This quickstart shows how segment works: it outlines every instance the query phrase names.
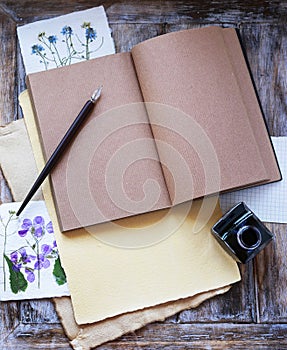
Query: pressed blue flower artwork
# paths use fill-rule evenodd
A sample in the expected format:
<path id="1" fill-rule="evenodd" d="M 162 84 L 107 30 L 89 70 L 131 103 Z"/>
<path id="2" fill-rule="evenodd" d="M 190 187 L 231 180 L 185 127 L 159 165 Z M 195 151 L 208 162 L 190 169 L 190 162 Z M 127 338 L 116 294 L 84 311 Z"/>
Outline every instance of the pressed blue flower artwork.
<path id="1" fill-rule="evenodd" d="M 102 6 L 91 9 L 77 12 L 46 20 L 36 22 L 17 28 L 20 45 L 25 67 L 27 75 L 29 73 L 65 66 L 82 61 L 115 53 L 115 49 L 108 24 L 104 8 Z"/>
<path id="2" fill-rule="evenodd" d="M 0 284 L 1 282 L 0 297 L 1 300 L 10 300 L 51 297 L 69 295 L 65 273 L 61 265 L 57 244 L 55 240 L 53 226 L 43 201 L 31 202 L 27 208 L 19 218 L 15 215 L 20 203 L 9 203 L 0 205 L 0 230 L 1 252 L 2 259 Z"/>
<path id="3" fill-rule="evenodd" d="M 93 54 L 99 50 L 104 45 L 104 37 L 99 38 L 96 29 L 92 26 L 91 22 L 83 22 L 80 28 L 81 30 L 74 29 L 68 25 L 63 26 L 60 33 L 49 35 L 44 31 L 39 33 L 37 37 L 37 43 L 34 43 L 31 47 L 31 54 L 35 55 L 44 66 L 46 70 L 50 67 L 55 68 L 72 64 L 74 62 L 84 60 L 89 60 Z"/>

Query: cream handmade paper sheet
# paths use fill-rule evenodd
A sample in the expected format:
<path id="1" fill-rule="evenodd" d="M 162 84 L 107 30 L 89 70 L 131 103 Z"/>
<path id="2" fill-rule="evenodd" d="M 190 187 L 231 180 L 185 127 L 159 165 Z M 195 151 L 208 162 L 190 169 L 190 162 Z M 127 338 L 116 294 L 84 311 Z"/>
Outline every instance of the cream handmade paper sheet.
<path id="1" fill-rule="evenodd" d="M 121 314 L 191 296 L 206 291 L 222 287 L 240 280 L 239 270 L 234 260 L 222 250 L 210 233 L 210 227 L 221 215 L 218 204 L 210 221 L 202 227 L 204 223 L 195 220 L 201 205 L 201 201 L 194 202 L 191 211 L 185 216 L 189 209 L 186 204 L 175 207 L 173 212 L 163 219 L 164 211 L 143 215 L 134 220 L 126 219 L 120 221 L 121 226 L 109 224 L 97 225 L 93 232 L 81 229 L 62 234 L 59 229 L 48 180 L 43 187 L 44 196 L 48 210 L 52 220 L 63 266 L 66 272 L 74 309 L 75 319 L 78 324 L 84 324 L 98 321 Z M 20 100 L 38 167 L 43 168 L 44 161 L 32 111 L 26 91 L 20 96 Z M 175 231 L 167 237 L 163 232 L 171 227 L 176 227 Z M 155 235 L 158 241 L 151 241 Z M 137 246 L 131 247 L 135 241 Z"/>
<path id="2" fill-rule="evenodd" d="M 220 294 L 226 293 L 231 287 L 227 286 L 218 289 L 198 294 L 192 297 L 154 306 L 149 308 L 119 315 L 108 319 L 90 324 L 78 326 L 74 317 L 74 313 L 70 297 L 60 297 L 54 299 L 56 309 L 66 333 L 70 340 L 73 348 L 79 350 L 87 350 L 114 339 L 126 333 L 133 331 L 142 327 L 148 323 L 156 321 L 161 321 L 170 316 L 183 310 L 196 307 L 205 300 Z M 0 150 L 1 162 L 1 168 L 10 168 L 9 175 L 9 186 L 13 193 L 13 198 L 23 198 L 22 192 L 27 192 L 26 186 L 30 187 L 36 176 L 36 170 L 35 162 L 23 118 L 2 128 L 2 135 L 16 136 L 21 131 L 21 138 L 15 137 L 9 138 L 9 143 L 3 141 L 3 137 L 0 137 L 3 146 Z M 13 158 L 9 157 L 3 157 L 7 152 L 8 144 L 10 153 L 13 149 Z M 17 155 L 25 154 L 25 162 L 21 162 L 21 159 L 17 159 Z M 21 163 L 21 173 L 17 171 L 17 162 Z M 10 130 L 12 124 L 14 130 L 10 133 L 5 129 Z M 21 177 L 24 171 L 25 177 Z M 53 293 L 50 295 L 57 295 Z"/>

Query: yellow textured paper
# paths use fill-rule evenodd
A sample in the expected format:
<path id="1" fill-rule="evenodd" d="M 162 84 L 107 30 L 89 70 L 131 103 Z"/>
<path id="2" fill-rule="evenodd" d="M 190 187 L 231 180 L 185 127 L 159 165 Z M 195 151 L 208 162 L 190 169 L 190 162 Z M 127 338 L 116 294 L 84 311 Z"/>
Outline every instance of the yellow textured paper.
<path id="1" fill-rule="evenodd" d="M 63 234 L 59 230 L 49 182 L 47 180 L 43 186 L 43 191 L 49 213 L 53 223 L 62 263 L 66 272 L 76 320 L 80 324 L 91 323 L 124 313 L 195 295 L 202 292 L 222 287 L 240 280 L 240 275 L 237 265 L 223 250 L 211 235 L 210 229 L 212 225 L 221 215 L 218 204 L 208 224 L 198 232 L 201 222 L 195 219 L 202 204 L 201 200 L 193 202 L 192 207 L 186 219 L 182 222 L 189 207 L 188 203 L 176 207 L 171 211 L 164 211 L 141 215 L 136 218 L 119 220 L 117 225 L 109 224 L 97 225 L 92 233 L 82 229 Z M 37 165 L 41 169 L 44 164 L 44 160 L 28 95 L 25 91 L 20 98 Z M 171 231 L 171 227 L 177 228 L 172 234 L 166 235 L 166 230 Z M 134 242 L 140 242 L 140 248 L 133 247 Z M 215 200 L 210 197 L 210 203 Z M 131 245 L 129 249 L 124 247 Z"/>

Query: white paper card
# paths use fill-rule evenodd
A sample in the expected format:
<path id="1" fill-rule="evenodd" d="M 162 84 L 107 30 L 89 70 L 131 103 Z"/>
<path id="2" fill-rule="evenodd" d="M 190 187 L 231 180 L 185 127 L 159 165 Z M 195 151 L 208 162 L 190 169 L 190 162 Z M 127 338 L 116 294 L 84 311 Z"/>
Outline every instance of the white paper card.
<path id="1" fill-rule="evenodd" d="M 2 204 L 0 207 L 0 255 L 1 259 L 0 266 L 0 300 L 15 300 L 57 297 L 69 294 L 66 278 L 59 259 L 58 250 L 55 240 L 52 224 L 47 211 L 44 201 L 30 202 L 20 216 L 16 217 L 15 213 L 19 208 L 21 203 L 15 202 Z"/>
<path id="2" fill-rule="evenodd" d="M 26 74 L 59 67 L 102 56 L 115 53 L 115 49 L 107 19 L 103 6 L 77 12 L 46 20 L 39 21 L 26 25 L 17 28 L 17 31 L 24 63 Z"/>
<path id="3" fill-rule="evenodd" d="M 243 201 L 262 221 L 278 223 L 287 223 L 287 137 L 271 137 L 279 164 L 283 179 L 281 181 L 274 183 L 258 186 L 251 188 L 225 194 L 220 196 L 220 203 L 222 211 L 225 212 L 238 203 Z"/>

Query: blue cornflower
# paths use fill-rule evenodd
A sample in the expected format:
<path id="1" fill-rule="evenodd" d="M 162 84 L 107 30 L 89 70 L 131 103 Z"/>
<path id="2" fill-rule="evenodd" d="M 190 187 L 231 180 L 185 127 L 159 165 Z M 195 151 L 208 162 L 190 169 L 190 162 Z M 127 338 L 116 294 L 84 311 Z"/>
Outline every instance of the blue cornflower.
<path id="1" fill-rule="evenodd" d="M 73 33 L 72 29 L 71 27 L 66 25 L 66 26 L 63 27 L 61 33 L 61 34 L 66 35 L 72 35 Z"/>
<path id="2" fill-rule="evenodd" d="M 48 41 L 51 43 L 55 44 L 57 40 L 57 37 L 54 35 L 52 35 L 48 37 Z"/>
<path id="3" fill-rule="evenodd" d="M 91 42 L 95 39 L 97 38 L 97 34 L 96 30 L 92 29 L 94 28 L 88 27 L 87 26 L 85 34 L 86 38 L 90 40 Z"/>
<path id="4" fill-rule="evenodd" d="M 32 54 L 37 54 L 37 53 L 45 50 L 43 46 L 41 45 L 36 44 L 32 46 Z"/>

